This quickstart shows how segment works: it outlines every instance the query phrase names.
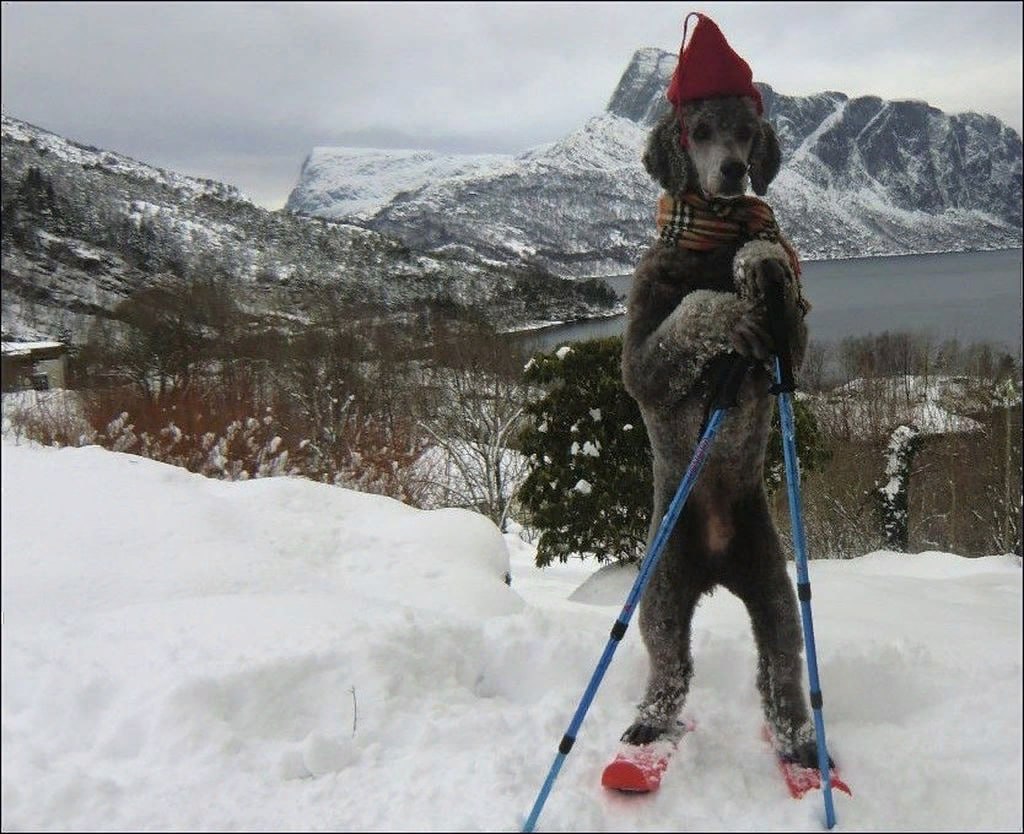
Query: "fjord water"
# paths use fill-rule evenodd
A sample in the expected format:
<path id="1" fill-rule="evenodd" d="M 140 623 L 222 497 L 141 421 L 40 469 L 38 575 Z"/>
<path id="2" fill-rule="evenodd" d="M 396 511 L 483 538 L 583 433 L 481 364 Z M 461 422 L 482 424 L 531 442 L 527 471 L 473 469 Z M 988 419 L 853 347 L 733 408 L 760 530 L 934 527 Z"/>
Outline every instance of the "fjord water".
<path id="1" fill-rule="evenodd" d="M 956 337 L 961 343 L 987 341 L 999 344 L 1016 356 L 1020 354 L 1022 341 L 1022 249 L 881 257 L 803 262 L 804 296 L 813 304 L 807 320 L 813 340 L 836 341 L 846 337 L 902 331 L 930 334 L 937 342 Z M 625 322 L 623 316 L 555 325 L 522 335 L 533 349 L 547 350 L 568 342 L 621 334 Z M 628 275 L 605 279 L 618 293 L 626 295 L 632 277 Z"/>

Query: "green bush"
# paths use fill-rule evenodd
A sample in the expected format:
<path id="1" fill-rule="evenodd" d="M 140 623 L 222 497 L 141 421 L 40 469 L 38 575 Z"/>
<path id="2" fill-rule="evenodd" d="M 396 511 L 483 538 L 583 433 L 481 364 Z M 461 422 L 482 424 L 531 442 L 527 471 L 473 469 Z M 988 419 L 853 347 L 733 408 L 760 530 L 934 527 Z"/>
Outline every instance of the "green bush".
<path id="1" fill-rule="evenodd" d="M 527 366 L 526 381 L 532 385 L 543 386 L 548 392 L 525 409 L 530 422 L 520 437 L 521 449 L 530 462 L 530 471 L 518 495 L 529 525 L 541 531 L 536 560 L 539 567 L 557 560 L 564 562 L 573 554 L 594 556 L 598 561 L 639 559 L 646 540 L 651 494 L 651 458 L 648 440 L 638 407 L 622 386 L 620 371 L 621 337 L 574 343 L 553 353 L 536 355 Z"/>
<path id="2" fill-rule="evenodd" d="M 538 354 L 526 365 L 526 382 L 547 392 L 525 409 L 529 422 L 520 437 L 520 448 L 529 461 L 529 473 L 518 494 L 528 525 L 540 531 L 535 562 L 542 567 L 575 555 L 599 560 L 639 561 L 645 551 L 653 489 L 650 444 L 638 406 L 622 385 L 620 368 L 621 336 L 575 343 L 550 353 Z M 793 401 L 801 469 L 805 471 L 816 469 L 827 457 L 814 415 L 802 401 Z M 764 467 L 770 488 L 784 480 L 783 458 L 777 413 Z"/>

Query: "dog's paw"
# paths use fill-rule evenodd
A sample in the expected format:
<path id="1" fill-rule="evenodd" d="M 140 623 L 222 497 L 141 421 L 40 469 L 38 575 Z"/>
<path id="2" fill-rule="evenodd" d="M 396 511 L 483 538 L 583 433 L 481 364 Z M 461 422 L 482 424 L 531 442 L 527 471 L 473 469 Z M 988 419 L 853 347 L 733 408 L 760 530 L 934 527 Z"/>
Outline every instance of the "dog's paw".
<path id="1" fill-rule="evenodd" d="M 744 245 L 736 254 L 733 265 L 734 281 L 738 293 L 740 297 L 756 303 L 762 302 L 772 287 L 777 286 L 782 288 L 787 306 L 794 302 L 798 293 L 796 280 L 792 273 L 786 251 L 779 243 L 762 240 L 754 240 Z"/>
<path id="2" fill-rule="evenodd" d="M 653 725 L 638 721 L 630 726 L 623 734 L 620 739 L 621 742 L 633 745 L 643 745 L 651 743 L 666 735 L 666 728 Z"/>
<path id="3" fill-rule="evenodd" d="M 788 762 L 795 762 L 804 767 L 818 769 L 818 753 L 816 741 L 812 738 L 797 745 L 790 750 L 785 750 L 780 752 L 780 758 Z M 830 756 L 828 758 L 828 764 L 830 768 L 834 768 L 834 763 Z"/>
<path id="4" fill-rule="evenodd" d="M 775 287 L 780 288 L 783 293 L 783 300 L 788 308 L 795 299 L 794 284 L 791 279 L 789 269 L 786 263 L 776 257 L 767 257 L 762 259 L 752 260 L 746 263 L 744 268 L 738 273 L 737 287 L 741 297 L 760 304 Z"/>

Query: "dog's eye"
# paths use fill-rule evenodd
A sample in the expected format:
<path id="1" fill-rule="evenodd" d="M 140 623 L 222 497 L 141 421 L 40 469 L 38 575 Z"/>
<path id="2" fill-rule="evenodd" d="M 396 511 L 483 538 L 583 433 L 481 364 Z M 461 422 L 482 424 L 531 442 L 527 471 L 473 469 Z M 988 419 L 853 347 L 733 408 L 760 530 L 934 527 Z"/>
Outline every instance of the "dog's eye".
<path id="1" fill-rule="evenodd" d="M 746 126 L 742 126 L 737 129 L 736 136 L 737 141 L 746 143 L 751 140 L 754 134 L 753 128 Z"/>
<path id="2" fill-rule="evenodd" d="M 701 124 L 694 128 L 691 135 L 696 141 L 704 141 L 710 138 L 711 134 L 710 128 L 706 125 Z"/>

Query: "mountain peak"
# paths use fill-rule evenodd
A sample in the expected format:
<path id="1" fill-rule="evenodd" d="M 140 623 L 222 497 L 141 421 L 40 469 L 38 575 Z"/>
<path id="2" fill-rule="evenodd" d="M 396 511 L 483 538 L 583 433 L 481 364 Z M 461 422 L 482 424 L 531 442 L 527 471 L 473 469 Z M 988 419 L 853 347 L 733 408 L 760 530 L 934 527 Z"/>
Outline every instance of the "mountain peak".
<path id="1" fill-rule="evenodd" d="M 653 47 L 645 47 L 636 50 L 609 101 L 606 110 L 610 113 L 645 126 L 653 125 L 669 107 L 665 95 L 677 61 L 675 54 Z"/>

